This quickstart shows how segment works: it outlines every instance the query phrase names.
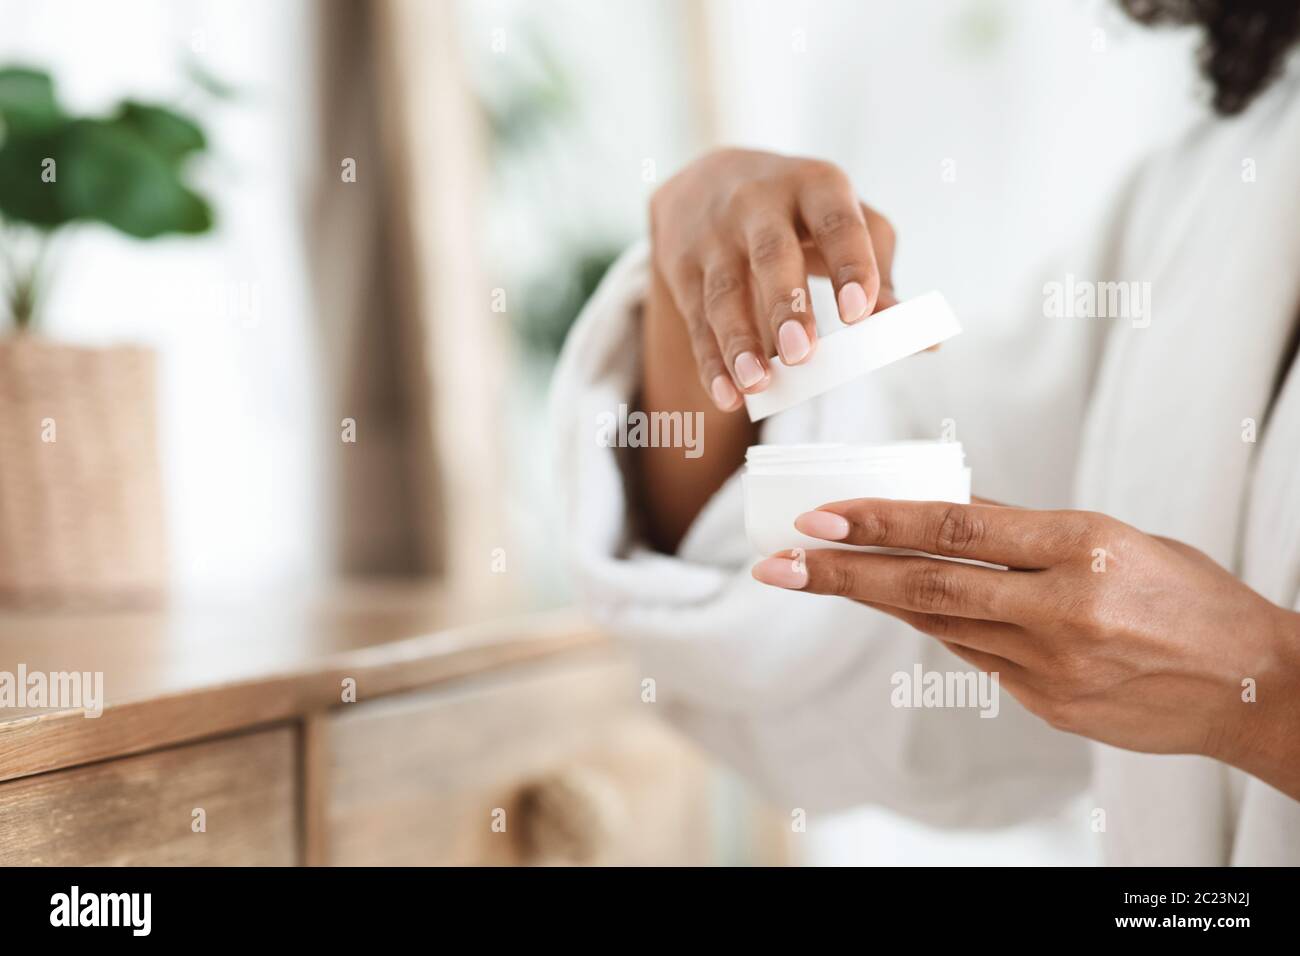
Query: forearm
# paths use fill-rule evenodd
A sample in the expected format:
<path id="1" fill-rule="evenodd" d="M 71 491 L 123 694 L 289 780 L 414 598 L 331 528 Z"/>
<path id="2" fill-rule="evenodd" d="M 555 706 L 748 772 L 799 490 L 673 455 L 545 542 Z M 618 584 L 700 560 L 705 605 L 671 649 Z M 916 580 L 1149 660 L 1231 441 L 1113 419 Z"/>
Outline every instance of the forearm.
<path id="1" fill-rule="evenodd" d="M 1225 753 L 1215 755 L 1293 798 L 1300 801 L 1300 614 L 1278 607 L 1274 619 L 1274 639 L 1271 643 L 1272 652 L 1260 663 L 1259 674 L 1242 675 L 1241 701 L 1235 704 L 1239 714 L 1225 740 Z"/>
<path id="2" fill-rule="evenodd" d="M 698 513 L 714 493 L 743 463 L 746 448 L 756 440 L 757 429 L 749 420 L 743 407 L 731 413 L 718 410 L 700 384 L 686 326 L 656 268 L 643 319 L 643 381 L 638 408 L 648 414 L 660 412 L 701 413 L 701 456 L 688 459 L 680 448 L 640 447 L 630 454 L 646 536 L 654 547 L 665 553 L 673 553 Z"/>

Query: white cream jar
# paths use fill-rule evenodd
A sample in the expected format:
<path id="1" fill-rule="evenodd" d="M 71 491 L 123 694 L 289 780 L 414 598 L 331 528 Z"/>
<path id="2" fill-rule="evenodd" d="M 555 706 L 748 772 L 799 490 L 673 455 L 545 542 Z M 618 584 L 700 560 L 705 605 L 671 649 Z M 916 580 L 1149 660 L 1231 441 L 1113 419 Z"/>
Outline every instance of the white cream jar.
<path id="1" fill-rule="evenodd" d="M 928 441 L 901 441 L 874 445 L 828 444 L 758 445 L 748 448 L 743 479 L 746 529 L 750 544 L 763 555 L 798 547 L 864 549 L 810 538 L 794 529 L 794 520 L 801 514 L 828 503 L 853 498 L 883 498 L 905 500 L 937 500 L 969 504 L 971 476 L 960 442 Z"/>

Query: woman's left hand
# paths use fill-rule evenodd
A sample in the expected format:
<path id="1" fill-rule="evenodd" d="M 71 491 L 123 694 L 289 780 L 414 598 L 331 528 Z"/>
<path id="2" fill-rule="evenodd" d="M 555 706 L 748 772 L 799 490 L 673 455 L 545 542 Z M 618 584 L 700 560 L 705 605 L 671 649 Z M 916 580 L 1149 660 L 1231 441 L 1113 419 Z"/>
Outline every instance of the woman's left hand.
<path id="1" fill-rule="evenodd" d="M 1007 570 L 924 557 L 830 549 L 788 552 L 757 563 L 752 575 L 765 584 L 854 599 L 883 611 L 936 638 L 973 666 L 992 672 L 1021 703 L 1055 727 L 1121 747 L 1148 752 L 1205 754 L 1246 769 L 1300 800 L 1300 616 L 1270 603 L 1198 550 L 1179 542 L 1151 536 L 1105 515 L 1076 511 L 1038 511 L 993 505 L 858 499 L 825 505 L 798 518 L 796 528 L 808 536 L 849 544 L 912 550 L 1004 566 Z"/>

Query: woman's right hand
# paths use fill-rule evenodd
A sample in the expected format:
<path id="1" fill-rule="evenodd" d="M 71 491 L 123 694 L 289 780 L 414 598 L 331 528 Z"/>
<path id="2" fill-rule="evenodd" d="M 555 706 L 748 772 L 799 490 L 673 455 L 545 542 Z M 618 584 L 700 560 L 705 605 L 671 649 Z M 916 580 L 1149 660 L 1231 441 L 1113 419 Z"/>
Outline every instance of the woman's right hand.
<path id="1" fill-rule="evenodd" d="M 719 409 L 728 413 L 741 407 L 741 392 L 758 393 L 768 386 L 770 357 L 776 353 L 787 366 L 807 361 L 817 346 L 817 335 L 807 287 L 808 274 L 828 276 L 833 283 L 841 322 L 852 323 L 895 303 L 890 275 L 896 237 L 888 221 L 860 201 L 846 174 L 829 162 L 735 149 L 712 152 L 686 167 L 657 190 L 649 204 L 655 277 L 670 296 L 676 312 L 684 322 L 702 387 Z"/>

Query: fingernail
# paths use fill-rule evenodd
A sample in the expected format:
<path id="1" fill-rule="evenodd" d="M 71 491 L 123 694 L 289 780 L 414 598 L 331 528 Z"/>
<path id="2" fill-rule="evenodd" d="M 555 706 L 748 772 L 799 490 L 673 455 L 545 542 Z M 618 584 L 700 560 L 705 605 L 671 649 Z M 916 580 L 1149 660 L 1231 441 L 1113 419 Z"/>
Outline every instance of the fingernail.
<path id="1" fill-rule="evenodd" d="M 734 363 L 737 379 L 743 388 L 749 388 L 759 383 L 764 377 L 763 367 L 755 355 L 751 352 L 744 352 L 737 356 Z"/>
<path id="2" fill-rule="evenodd" d="M 850 282 L 841 288 L 838 297 L 838 303 L 841 320 L 846 323 L 853 323 L 858 321 L 866 315 L 868 304 L 867 295 L 862 285 L 856 282 Z"/>
<path id="3" fill-rule="evenodd" d="M 806 535 L 824 540 L 837 541 L 844 540 L 850 532 L 850 524 L 843 516 L 826 511 L 812 511 L 800 515 L 795 520 L 794 524 L 796 529 Z"/>
<path id="4" fill-rule="evenodd" d="M 802 589 L 807 583 L 807 571 L 802 562 L 797 562 L 789 558 L 769 557 L 757 563 L 752 570 L 752 576 L 761 583 L 789 589 Z"/>
<path id="5" fill-rule="evenodd" d="M 733 408 L 738 398 L 738 394 L 729 377 L 724 375 L 717 375 L 711 383 L 711 395 L 718 408 L 725 412 Z"/>
<path id="6" fill-rule="evenodd" d="M 798 320 L 791 319 L 786 321 L 779 327 L 778 340 L 783 361 L 787 364 L 795 364 L 807 356 L 811 348 L 811 342 L 803 326 Z"/>

